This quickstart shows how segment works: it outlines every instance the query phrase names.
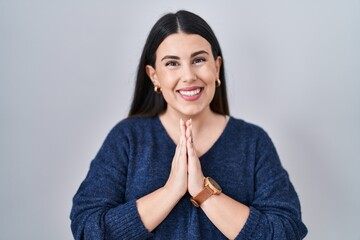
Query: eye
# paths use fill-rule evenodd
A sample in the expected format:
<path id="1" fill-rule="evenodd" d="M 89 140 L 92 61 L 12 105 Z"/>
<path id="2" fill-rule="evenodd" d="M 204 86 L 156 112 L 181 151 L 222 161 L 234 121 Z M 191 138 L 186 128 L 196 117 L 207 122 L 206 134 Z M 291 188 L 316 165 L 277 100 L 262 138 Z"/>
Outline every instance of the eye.
<path id="1" fill-rule="evenodd" d="M 178 66 L 179 64 L 175 61 L 168 61 L 170 62 L 166 62 L 165 65 L 165 66 L 174 67 Z"/>
<path id="2" fill-rule="evenodd" d="M 206 61 L 206 59 L 204 58 L 197 58 L 193 60 L 193 63 L 196 64 L 201 63 Z"/>

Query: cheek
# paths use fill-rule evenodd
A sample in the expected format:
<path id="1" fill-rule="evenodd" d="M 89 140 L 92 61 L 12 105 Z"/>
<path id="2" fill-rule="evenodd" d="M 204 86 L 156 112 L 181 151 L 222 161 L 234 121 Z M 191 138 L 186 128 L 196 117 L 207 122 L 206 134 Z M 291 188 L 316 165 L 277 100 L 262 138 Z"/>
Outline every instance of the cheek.
<path id="1" fill-rule="evenodd" d="M 160 82 L 161 88 L 166 89 L 171 89 L 175 87 L 177 83 L 177 79 L 178 79 L 175 74 L 167 72 L 164 72 L 158 75 L 158 81 Z"/>
<path id="2" fill-rule="evenodd" d="M 213 81 L 214 83 L 217 77 L 216 71 L 212 68 L 205 68 L 200 70 L 198 74 L 200 78 L 208 84 L 212 83 Z"/>

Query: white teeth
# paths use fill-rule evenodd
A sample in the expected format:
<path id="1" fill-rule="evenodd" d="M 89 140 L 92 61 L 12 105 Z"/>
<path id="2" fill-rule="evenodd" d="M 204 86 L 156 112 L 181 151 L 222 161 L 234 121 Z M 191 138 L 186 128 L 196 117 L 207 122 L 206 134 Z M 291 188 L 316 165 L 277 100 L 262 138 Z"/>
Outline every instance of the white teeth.
<path id="1" fill-rule="evenodd" d="M 180 90 L 180 92 L 179 90 L 180 94 L 188 96 L 193 96 L 199 93 L 200 93 L 201 89 L 200 88 L 195 90 L 189 91 L 184 91 Z"/>

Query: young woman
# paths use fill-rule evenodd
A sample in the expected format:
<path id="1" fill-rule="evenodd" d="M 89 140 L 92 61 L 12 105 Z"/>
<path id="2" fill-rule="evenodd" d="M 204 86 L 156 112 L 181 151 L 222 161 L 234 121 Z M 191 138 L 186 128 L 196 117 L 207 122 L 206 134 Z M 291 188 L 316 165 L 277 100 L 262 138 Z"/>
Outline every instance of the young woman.
<path id="1" fill-rule="evenodd" d="M 152 29 L 147 39 L 139 64 L 134 97 L 128 118 L 120 122 L 111 130 L 99 152 L 92 162 L 87 176 L 74 197 L 71 215 L 72 229 L 75 239 L 269 239 L 302 239 L 308 231 L 301 220 L 300 204 L 296 193 L 269 137 L 261 128 L 229 115 L 224 68 L 224 61 L 219 44 L 212 30 L 204 20 L 195 14 L 185 11 L 180 11 L 174 14 L 168 14 L 159 19 Z"/>

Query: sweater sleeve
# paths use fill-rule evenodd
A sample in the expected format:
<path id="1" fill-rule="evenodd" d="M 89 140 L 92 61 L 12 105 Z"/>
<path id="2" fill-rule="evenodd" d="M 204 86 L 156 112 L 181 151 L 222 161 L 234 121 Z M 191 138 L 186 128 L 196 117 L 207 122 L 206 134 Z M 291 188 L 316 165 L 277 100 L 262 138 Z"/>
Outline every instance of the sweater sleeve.
<path id="1" fill-rule="evenodd" d="M 237 240 L 254 239 L 271 239 L 282 240 L 293 239 L 291 240 L 303 239 L 307 233 L 307 227 L 302 223 L 301 216 L 300 203 L 298 197 L 286 171 L 281 165 L 277 152 L 271 140 L 265 132 L 262 132 L 261 136 L 258 141 L 256 149 L 255 178 L 254 176 L 255 191 L 254 198 L 250 206 L 250 214 L 245 225 L 236 238 Z"/>
<path id="2" fill-rule="evenodd" d="M 125 192 L 128 158 L 126 149 L 129 149 L 129 142 L 125 134 L 121 134 L 114 128 L 107 137 L 95 158 L 91 163 L 89 171 L 85 179 L 80 186 L 73 199 L 73 204 L 70 216 L 71 220 L 71 229 L 76 240 L 105 239 L 145 239 L 153 235 L 147 231 L 142 222 L 138 213 L 135 200 L 125 202 L 124 196 Z"/>

